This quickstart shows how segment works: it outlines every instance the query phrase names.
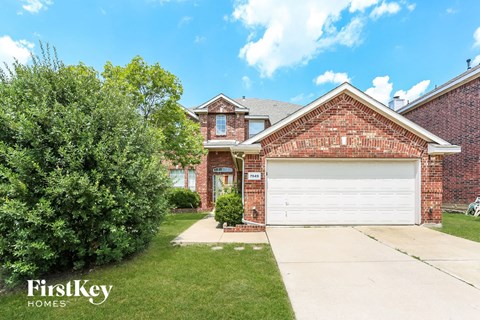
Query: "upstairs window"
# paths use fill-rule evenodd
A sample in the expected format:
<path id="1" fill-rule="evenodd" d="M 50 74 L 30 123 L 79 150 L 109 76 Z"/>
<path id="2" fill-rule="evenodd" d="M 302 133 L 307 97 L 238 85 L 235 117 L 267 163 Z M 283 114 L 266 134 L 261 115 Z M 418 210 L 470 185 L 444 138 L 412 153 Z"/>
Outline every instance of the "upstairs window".
<path id="1" fill-rule="evenodd" d="M 217 115 L 216 118 L 216 135 L 226 135 L 227 131 L 226 120 L 226 116 L 224 115 Z"/>
<path id="2" fill-rule="evenodd" d="M 254 136 L 259 133 L 265 129 L 265 121 L 263 120 L 249 120 L 249 138 L 253 137 Z"/>

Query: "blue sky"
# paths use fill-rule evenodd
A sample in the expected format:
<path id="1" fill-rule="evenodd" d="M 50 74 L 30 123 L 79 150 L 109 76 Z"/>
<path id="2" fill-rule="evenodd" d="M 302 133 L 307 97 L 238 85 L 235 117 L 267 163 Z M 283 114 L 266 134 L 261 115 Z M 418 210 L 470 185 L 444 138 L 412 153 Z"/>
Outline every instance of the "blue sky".
<path id="1" fill-rule="evenodd" d="M 305 104 L 327 92 L 342 82 L 347 81 L 385 103 L 395 94 L 412 100 L 466 70 L 465 59 L 470 58 L 480 64 L 480 1 L 350 0 L 322 1 L 312 0 L 90 0 L 3 0 L 0 9 L 0 60 L 10 63 L 13 56 L 25 63 L 29 62 L 28 50 L 39 53 L 38 40 L 55 45 L 61 59 L 68 63 L 83 62 L 101 71 L 106 61 L 125 66 L 135 55 L 140 55 L 149 63 L 157 62 L 179 77 L 185 89 L 181 103 L 188 107 L 201 104 L 219 93 L 223 93 L 233 98 L 242 96 L 273 99 Z"/>

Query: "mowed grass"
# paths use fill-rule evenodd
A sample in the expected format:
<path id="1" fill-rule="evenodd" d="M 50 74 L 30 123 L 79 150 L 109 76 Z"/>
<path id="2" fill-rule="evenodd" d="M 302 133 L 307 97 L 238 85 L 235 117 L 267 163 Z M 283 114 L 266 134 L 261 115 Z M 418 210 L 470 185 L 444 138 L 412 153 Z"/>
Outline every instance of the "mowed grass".
<path id="1" fill-rule="evenodd" d="M 439 231 L 467 239 L 475 241 L 480 242 L 480 217 L 467 216 L 463 214 L 443 213 L 442 228 L 438 229 Z"/>
<path id="2" fill-rule="evenodd" d="M 121 263 L 100 268 L 82 276 L 75 275 L 65 276 L 61 279 L 49 280 L 47 284 L 64 283 L 68 281 L 81 278 L 90 280 L 89 284 L 106 285 L 114 285 L 109 297 L 104 304 L 97 306 L 90 304 L 87 298 L 57 298 L 67 300 L 67 306 L 62 308 L 44 307 L 28 307 L 27 302 L 33 300 L 27 296 L 26 287 L 0 296 L 0 319 L 174 319 L 293 319 L 293 312 L 271 250 L 268 245 L 261 244 L 262 250 L 254 250 L 251 244 L 240 245 L 236 244 L 224 245 L 222 250 L 212 250 L 211 246 L 204 245 L 181 247 L 173 247 L 169 242 L 204 215 L 200 214 L 180 214 L 169 216 L 162 225 L 159 233 L 147 250 Z M 237 246 L 245 246 L 243 251 L 233 250 Z M 36 296 L 34 300 L 55 300 Z"/>

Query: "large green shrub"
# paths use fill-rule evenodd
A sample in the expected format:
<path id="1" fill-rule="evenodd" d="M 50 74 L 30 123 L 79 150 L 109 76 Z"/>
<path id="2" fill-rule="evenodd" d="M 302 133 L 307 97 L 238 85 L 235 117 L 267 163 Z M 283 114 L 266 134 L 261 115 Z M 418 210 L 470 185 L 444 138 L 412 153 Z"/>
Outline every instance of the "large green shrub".
<path id="1" fill-rule="evenodd" d="M 242 219 L 243 209 L 242 199 L 240 195 L 236 193 L 226 193 L 218 197 L 215 204 L 215 220 L 222 224 L 226 222 L 230 226 L 234 226 L 238 224 L 242 223 Z"/>
<path id="2" fill-rule="evenodd" d="M 167 197 L 171 205 L 175 208 L 197 208 L 200 204 L 200 197 L 198 193 L 189 189 L 181 188 L 171 188 L 167 193 Z"/>
<path id="3" fill-rule="evenodd" d="M 144 248 L 155 234 L 160 221 L 168 206 L 164 193 L 170 183 L 159 154 L 161 138 L 159 130 L 151 129 L 140 116 L 128 95 L 118 93 L 114 87 L 105 87 L 94 70 L 84 65 L 65 66 L 60 61 L 36 58 L 31 66 L 15 65 L 13 74 L 0 76 L 0 266 L 5 282 L 11 285 L 23 279 L 35 277 L 48 272 L 83 268 L 119 260 L 123 257 Z"/>

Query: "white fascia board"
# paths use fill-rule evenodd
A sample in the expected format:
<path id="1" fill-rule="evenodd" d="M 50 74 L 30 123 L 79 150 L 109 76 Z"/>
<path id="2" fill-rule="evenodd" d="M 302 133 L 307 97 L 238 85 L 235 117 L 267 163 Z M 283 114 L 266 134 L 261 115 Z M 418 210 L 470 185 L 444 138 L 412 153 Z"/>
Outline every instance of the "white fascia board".
<path id="1" fill-rule="evenodd" d="M 369 107 L 411 132 L 424 139 L 428 142 L 434 142 L 441 145 L 450 145 L 450 143 L 446 141 L 413 122 L 389 108 L 366 94 L 358 89 L 352 86 L 352 89 L 358 92 L 352 92 L 354 96 L 353 97 L 359 100 Z"/>
<path id="2" fill-rule="evenodd" d="M 208 114 L 208 110 L 206 109 L 196 109 L 192 111 L 196 113 L 197 114 Z M 248 113 L 249 111 L 250 110 L 244 109 L 240 109 L 236 108 L 235 111 L 235 113 Z"/>
<path id="3" fill-rule="evenodd" d="M 447 83 L 431 91 L 401 108 L 396 112 L 403 114 L 416 108 L 423 104 L 460 86 L 480 76 L 480 67 L 477 67 L 466 73 L 462 76 L 459 76 L 457 79 Z"/>
<path id="4" fill-rule="evenodd" d="M 246 114 L 245 119 L 258 120 L 269 120 L 269 116 L 267 115 L 247 115 Z"/>
<path id="5" fill-rule="evenodd" d="M 349 94 L 349 95 L 363 103 L 378 113 L 384 116 L 411 132 L 412 132 L 428 142 L 434 142 L 441 145 L 450 145 L 449 143 L 414 123 L 389 108 L 348 83 L 345 82 L 316 100 L 287 117 L 253 137 L 243 142 L 242 144 L 251 144 L 261 140 L 291 123 L 300 118 L 322 104 L 323 104 L 343 93 Z"/>
<path id="6" fill-rule="evenodd" d="M 456 154 L 461 152 L 461 146 L 455 145 L 441 145 L 430 143 L 428 145 L 428 154 L 431 155 L 443 155 Z"/>
<path id="7" fill-rule="evenodd" d="M 185 108 L 184 109 L 188 114 L 189 115 L 193 118 L 198 121 L 199 119 L 199 118 L 196 114 L 189 110 Z"/>
<path id="8" fill-rule="evenodd" d="M 232 99 L 221 93 L 221 94 L 218 95 L 214 97 L 208 101 L 196 108 L 196 110 L 205 108 L 210 104 L 215 101 L 221 98 L 225 99 L 226 100 L 230 103 L 235 106 L 236 109 L 244 109 L 248 111 L 248 109 L 244 106 L 240 104 Z"/>
<path id="9" fill-rule="evenodd" d="M 228 143 L 232 144 L 236 144 L 239 142 L 236 140 L 229 140 L 211 139 L 213 140 L 208 140 L 203 144 L 210 143 L 217 144 Z"/>
<path id="10" fill-rule="evenodd" d="M 233 152 L 241 152 L 247 154 L 258 154 L 260 153 L 262 149 L 261 144 L 252 144 L 248 145 L 238 144 L 240 145 L 232 146 L 230 148 L 232 153 Z"/>

